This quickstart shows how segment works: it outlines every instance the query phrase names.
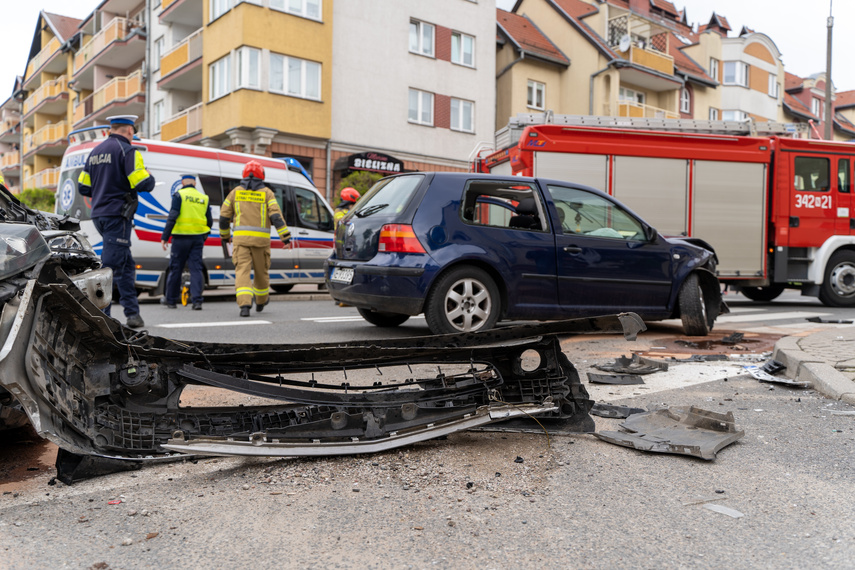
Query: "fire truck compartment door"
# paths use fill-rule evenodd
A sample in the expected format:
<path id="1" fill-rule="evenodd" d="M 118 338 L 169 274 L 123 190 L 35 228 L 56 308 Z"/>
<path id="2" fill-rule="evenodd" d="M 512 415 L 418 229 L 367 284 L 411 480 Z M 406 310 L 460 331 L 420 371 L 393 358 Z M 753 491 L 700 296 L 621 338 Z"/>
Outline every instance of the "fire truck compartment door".
<path id="1" fill-rule="evenodd" d="M 687 231 L 688 171 L 688 161 L 684 159 L 620 156 L 616 156 L 614 167 L 614 196 L 633 210 L 663 235 L 685 235 Z"/>
<path id="2" fill-rule="evenodd" d="M 763 275 L 765 242 L 766 183 L 767 169 L 766 164 L 695 160 L 694 171 L 692 222 L 691 235 L 706 241 L 713 246 L 719 260 L 718 271 L 721 277 L 750 276 Z"/>
<path id="3" fill-rule="evenodd" d="M 535 177 L 566 181 L 589 186 L 607 193 L 607 175 L 608 157 L 604 155 L 567 153 L 561 152 L 536 152 L 534 156 L 534 167 Z"/>

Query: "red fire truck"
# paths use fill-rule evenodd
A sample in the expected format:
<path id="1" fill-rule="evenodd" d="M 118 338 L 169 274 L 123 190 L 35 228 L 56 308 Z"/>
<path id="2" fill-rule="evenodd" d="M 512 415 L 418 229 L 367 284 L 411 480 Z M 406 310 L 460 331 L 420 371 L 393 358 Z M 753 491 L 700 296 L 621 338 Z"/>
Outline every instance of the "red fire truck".
<path id="1" fill-rule="evenodd" d="M 525 126 L 517 143 L 476 160 L 473 168 L 484 172 L 544 177 L 586 184 L 617 197 L 665 235 L 680 235 L 705 241 L 717 252 L 719 280 L 755 300 L 772 300 L 786 288 L 797 288 L 831 306 L 855 306 L 855 201 L 852 197 L 855 144 L 788 138 L 780 136 L 737 136 L 726 134 L 660 131 L 551 124 Z"/>

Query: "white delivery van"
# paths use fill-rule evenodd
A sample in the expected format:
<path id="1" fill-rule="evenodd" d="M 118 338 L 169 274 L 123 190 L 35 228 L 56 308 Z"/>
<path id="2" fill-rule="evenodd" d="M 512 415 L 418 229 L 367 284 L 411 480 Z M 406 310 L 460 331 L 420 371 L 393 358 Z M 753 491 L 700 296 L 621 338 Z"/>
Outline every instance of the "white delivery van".
<path id="1" fill-rule="evenodd" d="M 296 284 L 323 284 L 323 261 L 331 254 L 334 243 L 332 209 L 314 186 L 308 173 L 292 158 L 270 158 L 198 146 L 143 139 L 132 142 L 141 152 L 146 166 L 157 182 L 152 193 L 140 193 L 132 237 L 132 253 L 137 266 L 136 285 L 139 292 L 146 291 L 151 295 L 162 294 L 169 262 L 169 252 L 162 249 L 160 238 L 171 206 L 172 194 L 179 189 L 181 174 L 197 175 L 197 188 L 209 196 L 214 223 L 203 253 L 206 287 L 235 286 L 235 270 L 231 258 L 225 256 L 219 236 L 218 216 L 223 200 L 240 181 L 244 164 L 250 160 L 257 160 L 264 166 L 267 185 L 275 194 L 291 233 L 291 249 L 285 249 L 272 227 L 270 283 L 274 291 L 285 292 Z M 79 195 L 77 181 L 89 154 L 109 133 L 109 127 L 93 127 L 72 132 L 69 136 L 69 146 L 63 156 L 56 198 L 56 213 L 69 215 L 81 220 L 81 228 L 99 255 L 103 242 L 90 217 L 90 199 Z"/>

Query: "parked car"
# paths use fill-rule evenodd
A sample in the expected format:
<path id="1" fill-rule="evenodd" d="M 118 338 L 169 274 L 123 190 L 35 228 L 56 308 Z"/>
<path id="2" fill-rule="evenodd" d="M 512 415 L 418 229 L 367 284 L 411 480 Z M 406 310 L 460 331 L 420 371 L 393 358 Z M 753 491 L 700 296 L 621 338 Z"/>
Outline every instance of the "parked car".
<path id="1" fill-rule="evenodd" d="M 687 335 L 708 335 L 719 312 L 727 312 L 715 273 L 716 253 L 699 239 L 665 238 L 620 202 L 593 188 L 562 181 L 471 173 L 412 173 L 383 178 L 346 215 L 336 232 L 334 252 L 326 262 L 325 278 L 333 300 L 356 307 L 367 321 L 381 327 L 399 326 L 411 316 L 424 313 L 431 332 L 438 334 L 491 329 L 499 320 L 550 320 L 636 311 L 645 320 L 681 318 Z"/>

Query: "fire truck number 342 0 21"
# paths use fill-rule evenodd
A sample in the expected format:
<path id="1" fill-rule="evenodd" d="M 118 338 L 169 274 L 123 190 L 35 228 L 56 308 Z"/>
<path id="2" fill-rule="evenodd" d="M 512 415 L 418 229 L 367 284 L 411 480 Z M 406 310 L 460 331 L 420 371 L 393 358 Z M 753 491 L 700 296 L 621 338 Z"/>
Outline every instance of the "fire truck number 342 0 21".
<path id="1" fill-rule="evenodd" d="M 811 208 L 832 209 L 832 197 L 828 195 L 800 194 L 796 194 L 796 208 Z"/>

